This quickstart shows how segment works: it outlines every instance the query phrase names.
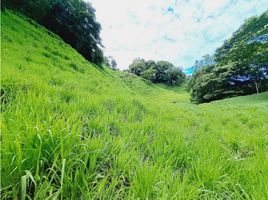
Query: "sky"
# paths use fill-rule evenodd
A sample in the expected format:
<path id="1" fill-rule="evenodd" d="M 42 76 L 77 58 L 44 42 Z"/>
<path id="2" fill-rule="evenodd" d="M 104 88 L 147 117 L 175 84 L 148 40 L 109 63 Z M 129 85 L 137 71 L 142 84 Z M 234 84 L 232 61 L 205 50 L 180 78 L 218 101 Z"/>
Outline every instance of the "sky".
<path id="1" fill-rule="evenodd" d="M 221 46 L 225 40 L 231 37 L 232 33 L 238 29 L 243 24 L 244 20 L 250 17 L 261 14 L 268 9 L 268 5 L 267 0 L 86 0 L 91 3 L 96 10 L 97 21 L 102 25 L 101 37 L 103 41 L 105 55 L 114 57 L 120 69 L 126 69 L 136 57 L 143 58 L 146 60 L 165 60 L 171 62 L 176 66 L 187 68 L 192 66 L 196 60 L 200 60 L 204 54 L 213 54 L 216 48 Z"/>

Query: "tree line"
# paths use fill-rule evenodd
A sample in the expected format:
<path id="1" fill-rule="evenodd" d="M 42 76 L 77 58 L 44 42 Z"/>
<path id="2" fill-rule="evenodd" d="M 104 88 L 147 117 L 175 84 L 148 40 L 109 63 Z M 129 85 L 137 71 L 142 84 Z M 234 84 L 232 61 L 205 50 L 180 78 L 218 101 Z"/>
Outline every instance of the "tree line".
<path id="1" fill-rule="evenodd" d="M 175 67 L 173 64 L 167 61 L 157 61 L 151 60 L 145 61 L 144 59 L 138 58 L 137 58 L 130 64 L 129 69 L 130 72 L 148 80 L 153 83 L 163 83 L 172 86 L 177 86 L 181 84 L 185 79 L 185 75 L 180 68 Z"/>
<path id="2" fill-rule="evenodd" d="M 88 60 L 98 65 L 102 64 L 104 60 L 102 49 L 103 45 L 100 37 L 101 25 L 96 20 L 95 11 L 91 4 L 85 2 L 81 0 L 2 0 L 2 8 L 6 8 L 18 10 L 46 27 L 46 28 L 60 36 L 65 42 L 69 44 Z"/>

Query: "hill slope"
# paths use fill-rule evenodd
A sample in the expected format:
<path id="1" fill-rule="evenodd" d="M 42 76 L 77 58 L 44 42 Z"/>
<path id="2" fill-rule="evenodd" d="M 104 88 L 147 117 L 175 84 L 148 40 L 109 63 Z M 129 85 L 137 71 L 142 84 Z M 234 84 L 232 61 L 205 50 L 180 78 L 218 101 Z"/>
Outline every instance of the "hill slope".
<path id="1" fill-rule="evenodd" d="M 230 99 L 202 105 L 189 104 L 189 95 L 183 89 L 174 91 L 150 84 L 131 75 L 106 69 L 102 70 L 86 61 L 74 50 L 57 37 L 25 17 L 16 14 L 10 11 L 1 11 L 2 34 L 1 115 L 1 193 L 3 199 L 17 199 L 15 197 L 43 199 L 63 198 L 68 199 L 190 199 L 204 198 L 235 199 L 243 198 L 268 199 L 268 162 L 267 158 L 268 102 L 268 93 Z"/>

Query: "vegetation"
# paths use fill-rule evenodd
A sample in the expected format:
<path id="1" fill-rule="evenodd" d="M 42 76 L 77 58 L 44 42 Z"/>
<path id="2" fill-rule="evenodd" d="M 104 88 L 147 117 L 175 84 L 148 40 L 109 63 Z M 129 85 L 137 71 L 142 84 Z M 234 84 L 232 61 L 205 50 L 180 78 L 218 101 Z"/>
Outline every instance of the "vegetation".
<path id="1" fill-rule="evenodd" d="M 1 115 L 1 199 L 207 199 L 268 199 L 268 162 L 267 157 L 268 93 L 230 99 L 207 104 L 197 105 L 189 103 L 189 94 L 182 88 L 176 89 L 149 83 L 131 74 L 105 68 L 101 70 L 88 62 L 59 38 L 42 27 L 11 11 L 3 11 L 1 15 L 2 36 Z"/>
<path id="2" fill-rule="evenodd" d="M 119 69 L 117 67 L 117 63 L 113 57 L 111 56 L 106 57 L 105 55 L 104 60 L 104 65 L 106 65 L 106 66 L 111 68 L 111 69 L 115 70 Z"/>
<path id="3" fill-rule="evenodd" d="M 51 31 L 59 35 L 65 42 L 69 44 L 74 48 L 88 60 L 96 64 L 101 65 L 103 61 L 103 53 L 101 49 L 102 45 L 100 36 L 101 26 L 96 20 L 94 7 L 92 7 L 90 3 L 86 3 L 82 0 L 18 0 L 3 0 L 3 8 L 9 8 L 16 9 L 23 12 L 23 13 L 37 21 Z"/>
<path id="4" fill-rule="evenodd" d="M 213 66 L 208 66 L 200 70 L 194 74 L 192 79 L 189 84 L 192 91 L 191 95 L 193 101 L 200 103 L 204 102 L 208 102 L 219 99 L 241 95 L 245 95 L 267 91 L 268 91 L 268 22 L 268 10 L 265 13 L 258 17 L 251 18 L 245 22 L 238 31 L 236 31 L 230 39 L 224 43 L 222 47 L 218 48 L 216 52 L 215 59 L 217 63 Z M 259 37 L 263 37 L 264 40 L 255 40 Z"/>
<path id="5" fill-rule="evenodd" d="M 177 86 L 181 84 L 185 79 L 185 75 L 182 71 L 181 69 L 175 67 L 172 63 L 165 61 L 160 61 L 156 62 L 152 60 L 146 61 L 143 59 L 138 58 L 133 61 L 133 62 L 129 67 L 130 72 L 142 77 L 154 83 L 162 83 L 173 86 Z"/>

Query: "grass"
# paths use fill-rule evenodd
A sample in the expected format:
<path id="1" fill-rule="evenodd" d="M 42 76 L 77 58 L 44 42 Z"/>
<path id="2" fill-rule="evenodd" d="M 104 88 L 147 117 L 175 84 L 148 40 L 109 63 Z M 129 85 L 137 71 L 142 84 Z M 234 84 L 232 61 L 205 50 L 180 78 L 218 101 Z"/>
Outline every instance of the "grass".
<path id="1" fill-rule="evenodd" d="M 228 99 L 207 104 L 197 105 L 189 103 L 189 94 L 182 88 L 170 88 L 151 84 L 127 73 L 103 69 L 89 63 L 67 44 L 43 28 L 30 22 L 24 17 L 10 11 L 1 11 L 2 34 L 1 39 L 2 50 L 1 71 L 1 199 L 8 199 L 268 199 L 268 162 L 267 158 L 268 148 L 268 93 Z"/>

